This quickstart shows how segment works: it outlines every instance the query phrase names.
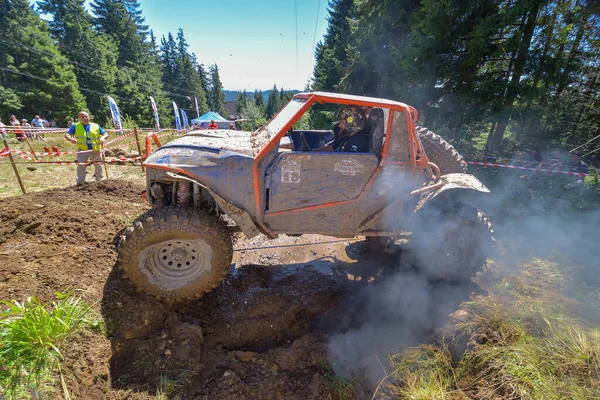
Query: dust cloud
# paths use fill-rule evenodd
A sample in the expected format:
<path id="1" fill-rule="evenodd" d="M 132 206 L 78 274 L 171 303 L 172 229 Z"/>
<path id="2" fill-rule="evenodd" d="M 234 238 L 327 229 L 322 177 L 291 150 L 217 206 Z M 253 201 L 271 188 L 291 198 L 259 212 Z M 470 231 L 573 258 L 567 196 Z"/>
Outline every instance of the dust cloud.
<path id="1" fill-rule="evenodd" d="M 330 361 L 338 374 L 345 377 L 357 372 L 365 373 L 373 385 L 391 371 L 387 362 L 388 355 L 397 353 L 410 346 L 431 342 L 437 329 L 443 327 L 449 320 L 449 315 L 460 308 L 461 303 L 468 300 L 471 295 L 480 291 L 479 287 L 472 281 L 450 284 L 432 282 L 427 276 L 436 270 L 438 263 L 427 256 L 419 259 L 427 261 L 427 265 L 414 265 L 415 258 L 401 249 L 396 265 L 389 269 L 394 271 L 381 277 L 363 289 L 356 299 L 361 309 L 353 315 L 355 322 L 350 330 L 330 336 L 328 349 Z M 582 211 L 573 205 L 573 196 L 578 196 L 578 192 L 574 192 L 563 199 L 541 199 L 537 196 L 528 196 L 528 182 L 524 182 L 514 174 L 488 184 L 493 193 L 468 196 L 466 202 L 489 213 L 494 223 L 495 235 L 499 247 L 504 247 L 503 257 L 515 257 L 514 265 L 518 265 L 517 257 L 548 257 L 557 255 L 565 257 L 582 266 L 578 279 L 590 285 L 600 286 L 600 264 L 597 260 L 600 226 L 600 211 L 591 207 L 589 211 Z M 418 250 L 425 252 L 436 242 L 424 241 L 415 245 Z M 503 242 L 510 243 L 510 250 L 507 255 Z M 454 229 L 452 221 L 445 221 L 449 230 Z M 436 215 L 439 224 L 443 221 L 442 215 Z M 493 259 L 498 253 L 491 252 L 488 256 Z M 581 187 L 578 191 L 591 190 Z M 515 204 L 515 196 L 521 200 Z"/>

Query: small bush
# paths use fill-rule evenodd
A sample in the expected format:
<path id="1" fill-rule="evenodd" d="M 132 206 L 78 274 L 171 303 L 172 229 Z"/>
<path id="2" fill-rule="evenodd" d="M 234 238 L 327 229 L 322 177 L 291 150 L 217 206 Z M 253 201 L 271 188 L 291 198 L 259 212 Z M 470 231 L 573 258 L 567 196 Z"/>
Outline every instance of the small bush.
<path id="1" fill-rule="evenodd" d="M 67 295 L 60 295 L 61 299 L 52 303 L 50 307 L 45 307 L 37 298 L 29 298 L 23 302 L 1 302 L 8 308 L 2 313 L 0 323 L 0 395 L 9 395 L 13 398 L 31 398 L 23 394 L 33 392 L 37 393 L 50 391 L 54 381 L 53 376 L 58 372 L 61 376 L 61 382 L 67 398 L 68 394 L 62 377 L 61 368 L 63 356 L 60 349 L 67 339 L 79 331 L 88 327 L 101 327 L 100 323 L 92 309 L 80 299 L 71 297 Z"/>

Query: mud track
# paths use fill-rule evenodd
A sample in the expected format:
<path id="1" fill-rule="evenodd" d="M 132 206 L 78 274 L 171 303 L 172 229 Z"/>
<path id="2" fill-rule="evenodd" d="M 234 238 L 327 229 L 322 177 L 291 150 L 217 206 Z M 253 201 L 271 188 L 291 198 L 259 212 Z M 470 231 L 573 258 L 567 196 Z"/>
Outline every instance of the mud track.
<path id="1" fill-rule="evenodd" d="M 55 292 L 75 291 L 102 313 L 109 335 L 87 333 L 79 336 L 65 348 L 68 371 L 67 382 L 73 397 L 90 399 L 121 398 L 133 399 L 154 398 L 161 376 L 176 381 L 183 398 L 212 399 L 314 399 L 339 398 L 339 390 L 329 365 L 327 349 L 328 337 L 357 327 L 362 311 L 360 289 L 382 279 L 390 268 L 398 265 L 398 256 L 375 256 L 361 251 L 362 239 L 343 240 L 314 235 L 293 238 L 285 236 L 271 241 L 260 237 L 250 240 L 236 236 L 234 262 L 226 282 L 198 301 L 168 306 L 150 297 L 135 292 L 116 267 L 115 239 L 120 231 L 148 207 L 140 195 L 144 187 L 120 181 L 104 181 L 99 183 L 39 193 L 3 200 L 0 208 L 0 299 L 21 300 L 32 295 L 44 300 L 55 300 Z M 444 312 L 453 311 L 464 298 L 453 297 L 453 304 L 445 304 Z M 366 386 L 353 394 L 358 398 L 372 398 Z"/>

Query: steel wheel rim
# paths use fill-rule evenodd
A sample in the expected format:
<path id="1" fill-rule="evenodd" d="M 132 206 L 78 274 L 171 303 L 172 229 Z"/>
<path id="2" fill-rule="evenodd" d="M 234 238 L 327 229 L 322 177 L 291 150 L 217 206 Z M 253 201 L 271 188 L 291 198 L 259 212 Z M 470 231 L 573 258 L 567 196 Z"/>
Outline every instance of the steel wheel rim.
<path id="1" fill-rule="evenodd" d="M 138 264 L 142 273 L 146 276 L 151 283 L 158 286 L 164 290 L 176 290 L 186 286 L 211 270 L 210 262 L 212 254 L 210 247 L 204 240 L 200 239 L 191 240 L 185 239 L 172 239 L 147 246 L 138 256 Z"/>

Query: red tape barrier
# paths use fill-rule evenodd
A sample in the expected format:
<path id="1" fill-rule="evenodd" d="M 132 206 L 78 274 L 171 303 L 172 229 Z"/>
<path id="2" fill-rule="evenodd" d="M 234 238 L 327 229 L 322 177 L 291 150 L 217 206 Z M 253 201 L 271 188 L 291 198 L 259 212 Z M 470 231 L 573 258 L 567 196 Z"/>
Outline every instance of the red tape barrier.
<path id="1" fill-rule="evenodd" d="M 102 164 L 106 163 L 109 164 L 114 163 L 133 162 L 138 161 L 143 159 L 142 157 L 128 158 L 119 158 L 114 160 L 96 161 L 81 162 L 73 161 L 39 161 L 26 157 L 22 157 L 31 161 L 27 162 L 22 162 L 20 163 L 18 162 L 14 164 L 32 164 L 30 163 L 39 164 L 45 164 L 68 165 L 83 165 Z"/>
<path id="2" fill-rule="evenodd" d="M 523 170 L 544 172 L 551 173 L 556 173 L 582 177 L 589 176 L 589 174 L 576 172 L 557 170 L 546 169 L 538 168 L 533 168 L 516 166 L 503 164 L 482 162 L 475 162 L 467 161 L 466 163 L 470 165 L 475 165 L 487 167 L 491 167 L 502 168 Z"/>

